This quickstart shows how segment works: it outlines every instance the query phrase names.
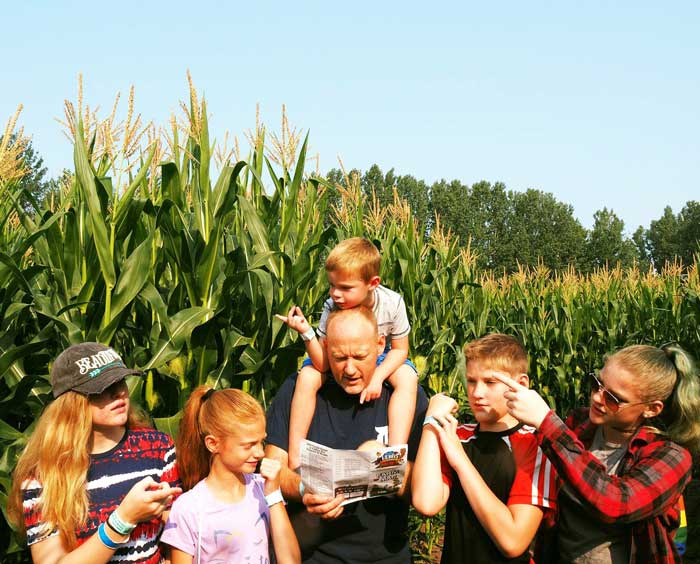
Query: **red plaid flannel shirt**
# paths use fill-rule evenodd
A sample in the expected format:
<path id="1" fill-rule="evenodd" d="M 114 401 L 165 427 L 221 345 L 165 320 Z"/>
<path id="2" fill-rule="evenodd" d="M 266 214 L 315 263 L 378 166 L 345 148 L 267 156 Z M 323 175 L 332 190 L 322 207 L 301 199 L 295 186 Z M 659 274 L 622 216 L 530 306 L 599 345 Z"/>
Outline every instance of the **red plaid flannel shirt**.
<path id="1" fill-rule="evenodd" d="M 574 412 L 565 423 L 552 411 L 546 416 L 537 434 L 542 450 L 555 467 L 561 479 L 565 479 L 579 494 L 591 513 L 603 522 L 627 524 L 632 525 L 632 547 L 633 561 L 637 564 L 669 564 L 682 562 L 671 537 L 679 525 L 678 500 L 691 476 L 691 455 L 687 450 L 672 442 L 661 438 L 648 429 L 642 427 L 631 438 L 616 475 L 608 475 L 605 466 L 586 450 L 592 440 L 596 426 L 589 421 L 587 408 Z"/>

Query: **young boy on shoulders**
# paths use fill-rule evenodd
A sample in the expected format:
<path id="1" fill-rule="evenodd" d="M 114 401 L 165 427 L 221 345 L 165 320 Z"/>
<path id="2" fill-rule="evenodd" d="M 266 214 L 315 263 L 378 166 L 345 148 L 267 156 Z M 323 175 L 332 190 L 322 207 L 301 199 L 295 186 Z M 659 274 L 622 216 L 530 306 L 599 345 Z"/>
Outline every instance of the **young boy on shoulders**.
<path id="1" fill-rule="evenodd" d="M 377 360 L 377 367 L 370 383 L 361 393 L 360 403 L 379 398 L 385 380 L 395 389 L 389 404 L 389 417 L 388 444 L 401 444 L 407 442 L 414 413 L 418 381 L 416 368 L 408 359 L 410 326 L 404 301 L 399 294 L 381 285 L 379 275 L 381 256 L 376 247 L 367 239 L 355 237 L 343 241 L 334 247 L 326 260 L 325 267 L 330 287 L 329 292 L 330 298 L 325 302 L 317 330 L 313 329 L 298 306 L 293 306 L 287 316 L 275 316 L 302 335 L 308 355 L 299 371 L 291 407 L 289 442 L 289 466 L 292 470 L 299 466 L 300 443 L 307 435 L 315 408 L 316 394 L 323 384 L 328 368 L 325 344 L 327 317 L 335 309 L 348 309 L 362 305 L 372 310 L 377 320 L 379 335 L 385 336 L 387 344 L 385 351 Z"/>
<path id="2" fill-rule="evenodd" d="M 545 512 L 554 506 L 555 488 L 555 471 L 539 449 L 533 428 L 521 424 L 509 414 L 504 392 L 509 389 L 493 376 L 497 374 L 506 374 L 527 387 L 528 358 L 522 346 L 515 338 L 502 334 L 491 334 L 467 344 L 465 348 L 468 399 L 476 424 L 459 424 L 455 417 L 459 405 L 451 398 L 440 393 L 430 400 L 412 478 L 412 502 L 419 512 L 431 517 L 447 506 L 444 546 L 441 563 L 446 564 L 464 562 L 466 554 L 473 562 L 531 562 L 529 549 Z"/>

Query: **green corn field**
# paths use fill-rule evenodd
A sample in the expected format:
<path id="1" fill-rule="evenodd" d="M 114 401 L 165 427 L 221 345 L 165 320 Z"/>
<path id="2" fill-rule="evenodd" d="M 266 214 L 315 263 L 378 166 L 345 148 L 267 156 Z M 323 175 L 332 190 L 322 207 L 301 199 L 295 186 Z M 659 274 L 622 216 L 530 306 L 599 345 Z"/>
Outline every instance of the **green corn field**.
<path id="1" fill-rule="evenodd" d="M 605 355 L 627 344 L 676 341 L 697 355 L 700 351 L 700 274 L 697 265 L 669 265 L 657 272 L 606 268 L 584 277 L 575 271 L 553 272 L 540 268 L 507 275 L 476 270 L 476 257 L 436 221 L 428 230 L 412 218 L 409 206 L 397 198 L 389 208 L 362 193 L 359 178 L 351 175 L 335 186 L 307 168 L 308 141 L 283 122 L 280 135 L 271 135 L 259 124 L 247 135 L 251 150 L 245 155 L 214 143 L 210 137 L 206 102 L 191 87 L 182 115 L 163 129 L 141 123 L 131 95 L 126 118 L 117 124 L 114 113 L 102 119 L 79 101 L 66 106 L 65 128 L 74 145 L 74 161 L 62 187 L 39 205 L 19 189 L 21 134 L 13 137 L 14 120 L 10 120 L 0 147 L 0 503 L 0 551 L 19 562 L 27 556 L 9 529 L 4 512 L 13 466 L 50 394 L 48 375 L 52 359 L 67 345 L 88 340 L 109 343 L 124 356 L 126 363 L 143 369 L 145 377 L 130 380 L 131 396 L 149 411 L 160 428 L 174 434 L 179 412 L 191 389 L 203 383 L 246 390 L 267 405 L 284 378 L 295 370 L 305 349 L 299 338 L 273 317 L 297 303 L 314 323 L 328 292 L 323 265 L 328 250 L 345 237 L 360 235 L 371 238 L 382 251 L 382 283 L 404 295 L 412 325 L 410 348 L 427 392 L 448 391 L 465 405 L 463 343 L 495 330 L 519 336 L 530 354 L 530 382 L 560 414 L 588 401 L 583 376 L 602 365 Z M 439 519 L 415 519 L 411 522 L 416 558 L 428 562 L 439 538 Z"/>

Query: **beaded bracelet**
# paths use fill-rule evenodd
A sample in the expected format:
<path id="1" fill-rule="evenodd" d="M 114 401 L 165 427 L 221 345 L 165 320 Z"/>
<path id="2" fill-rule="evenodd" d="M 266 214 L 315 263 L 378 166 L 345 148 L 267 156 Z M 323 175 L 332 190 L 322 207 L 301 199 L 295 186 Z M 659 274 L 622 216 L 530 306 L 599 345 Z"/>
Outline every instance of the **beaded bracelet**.
<path id="1" fill-rule="evenodd" d="M 105 529 L 105 524 L 104 522 L 100 524 L 97 530 L 99 539 L 104 546 L 112 550 L 115 550 L 121 547 L 125 543 L 119 543 L 112 540 L 108 535 Z"/>
<path id="2" fill-rule="evenodd" d="M 112 529 L 116 532 L 122 535 L 128 535 L 136 528 L 136 524 L 134 524 L 124 521 L 118 514 L 116 508 L 110 515 L 107 522 Z"/>

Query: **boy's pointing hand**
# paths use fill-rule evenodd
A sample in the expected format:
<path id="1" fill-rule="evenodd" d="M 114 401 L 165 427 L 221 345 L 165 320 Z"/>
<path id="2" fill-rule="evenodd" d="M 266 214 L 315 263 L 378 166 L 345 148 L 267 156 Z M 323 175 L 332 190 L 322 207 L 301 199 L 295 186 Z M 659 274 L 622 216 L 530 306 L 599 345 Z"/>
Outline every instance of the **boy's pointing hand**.
<path id="1" fill-rule="evenodd" d="M 536 428 L 539 428 L 542 422 L 549 412 L 550 408 L 540 395 L 534 390 L 530 389 L 511 378 L 503 374 L 494 374 L 494 377 L 509 388 L 504 393 L 510 415 L 523 422 Z"/>
<path id="2" fill-rule="evenodd" d="M 302 334 L 311 329 L 310 325 L 306 319 L 302 311 L 298 306 L 294 305 L 286 316 L 275 313 L 275 317 L 286 324 L 291 328 Z"/>

